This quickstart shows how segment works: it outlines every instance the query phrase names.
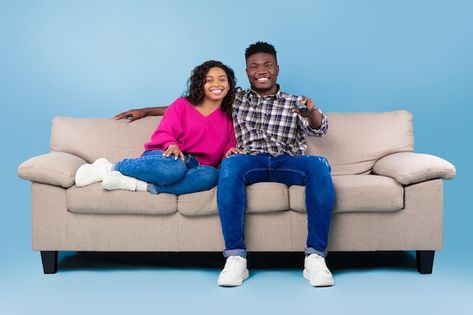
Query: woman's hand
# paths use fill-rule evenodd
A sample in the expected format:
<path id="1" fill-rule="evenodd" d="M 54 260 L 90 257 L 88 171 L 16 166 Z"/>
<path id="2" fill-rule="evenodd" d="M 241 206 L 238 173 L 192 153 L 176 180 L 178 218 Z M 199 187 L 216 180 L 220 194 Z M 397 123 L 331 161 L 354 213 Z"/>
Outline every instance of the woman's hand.
<path id="1" fill-rule="evenodd" d="M 172 155 L 174 155 L 176 160 L 177 160 L 179 156 L 184 162 L 185 158 L 183 153 L 176 144 L 172 144 L 168 146 L 168 148 L 163 152 L 164 157 L 168 157 Z"/>
<path id="2" fill-rule="evenodd" d="M 229 149 L 225 155 L 225 157 L 228 157 L 234 154 L 244 154 L 244 151 L 239 149 L 235 147 L 233 147 Z"/>

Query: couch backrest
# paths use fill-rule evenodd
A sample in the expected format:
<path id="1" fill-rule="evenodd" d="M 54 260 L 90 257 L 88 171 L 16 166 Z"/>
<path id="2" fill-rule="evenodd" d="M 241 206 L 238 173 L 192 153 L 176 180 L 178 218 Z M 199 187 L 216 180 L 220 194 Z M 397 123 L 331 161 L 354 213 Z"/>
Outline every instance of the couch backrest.
<path id="1" fill-rule="evenodd" d="M 332 167 L 332 175 L 369 173 L 377 160 L 385 155 L 396 152 L 413 151 L 412 115 L 407 110 L 381 113 L 328 113 L 329 127 L 327 135 L 321 138 L 308 137 L 309 153 L 327 157 Z M 115 162 L 127 157 L 138 157 L 143 151 L 143 144 L 149 140 L 152 133 L 160 121 L 162 117 L 149 117 L 130 123 L 125 120 L 116 121 L 112 119 L 56 117 L 53 121 L 51 141 L 51 150 L 71 153 L 91 162 L 100 157 L 105 157 L 111 161 Z"/>
<path id="2" fill-rule="evenodd" d="M 98 158 L 105 157 L 113 163 L 127 157 L 138 157 L 144 150 L 143 144 L 149 141 L 152 133 L 156 128 L 162 117 L 160 116 L 148 117 L 130 123 L 126 120 L 118 120 L 110 119 L 57 117 L 53 119 L 51 141 L 51 151 L 60 151 L 70 153 L 78 156 L 91 163 Z"/>
<path id="3" fill-rule="evenodd" d="M 307 137 L 309 153 L 312 154 L 325 156 L 329 161 L 332 167 L 332 175 L 361 174 L 365 174 L 370 172 L 375 162 L 380 158 L 386 155 L 396 152 L 400 152 L 413 151 L 413 137 L 412 116 L 410 112 L 403 110 L 398 111 L 377 113 L 328 113 L 329 126 L 327 134 L 322 138 Z"/>

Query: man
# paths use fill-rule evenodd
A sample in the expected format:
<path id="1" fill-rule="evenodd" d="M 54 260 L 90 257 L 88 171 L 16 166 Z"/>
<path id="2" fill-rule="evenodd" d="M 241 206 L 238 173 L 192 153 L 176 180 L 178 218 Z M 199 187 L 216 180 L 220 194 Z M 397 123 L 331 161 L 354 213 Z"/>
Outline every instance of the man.
<path id="1" fill-rule="evenodd" d="M 239 286 L 249 275 L 246 258 L 247 252 L 244 240 L 244 220 L 246 204 L 246 186 L 259 182 L 278 182 L 288 185 L 305 185 L 308 225 L 304 277 L 314 286 L 330 286 L 334 284 L 333 277 L 326 265 L 325 260 L 329 230 L 335 194 L 330 173 L 330 166 L 325 158 L 306 154 L 307 147 L 304 135 L 321 137 L 327 132 L 328 122 L 326 115 L 321 112 L 309 98 L 299 97 L 282 92 L 277 82 L 279 67 L 275 48 L 270 44 L 263 42 L 255 42 L 245 50 L 246 70 L 251 88 L 246 90 L 238 88 L 233 105 L 233 119 L 238 146 L 221 162 L 217 194 L 217 200 L 225 246 L 224 255 L 227 259 L 225 266 L 218 278 L 218 285 L 223 286 Z M 147 108 L 139 110 L 133 110 L 117 115 L 116 119 L 127 118 L 132 121 L 148 115 L 162 114 L 163 108 Z"/>

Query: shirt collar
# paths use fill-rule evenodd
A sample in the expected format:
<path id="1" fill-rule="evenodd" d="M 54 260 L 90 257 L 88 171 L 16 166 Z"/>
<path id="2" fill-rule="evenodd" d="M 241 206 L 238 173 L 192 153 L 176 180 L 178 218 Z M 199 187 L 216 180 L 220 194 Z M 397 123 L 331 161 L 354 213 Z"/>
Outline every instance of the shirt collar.
<path id="1" fill-rule="evenodd" d="M 251 86 L 249 89 L 245 90 L 244 95 L 248 97 L 248 96 L 263 97 L 270 97 L 283 101 L 286 99 L 287 94 L 281 91 L 280 85 L 278 83 L 277 86 L 277 90 L 276 94 L 270 95 L 262 96 L 255 91 L 251 89 Z"/>

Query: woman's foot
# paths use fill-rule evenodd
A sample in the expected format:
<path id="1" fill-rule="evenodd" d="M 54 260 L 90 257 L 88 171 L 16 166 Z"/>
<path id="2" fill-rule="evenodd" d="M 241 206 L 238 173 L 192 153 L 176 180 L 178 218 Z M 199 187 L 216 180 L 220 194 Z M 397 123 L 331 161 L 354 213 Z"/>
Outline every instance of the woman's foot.
<path id="1" fill-rule="evenodd" d="M 106 190 L 119 190 L 140 191 L 147 191 L 147 183 L 132 177 L 126 176 L 117 171 L 112 171 L 105 176 L 102 183 L 102 187 Z"/>
<path id="2" fill-rule="evenodd" d="M 75 182 L 77 187 L 82 187 L 98 182 L 102 181 L 106 174 L 111 173 L 113 166 L 113 164 L 104 158 L 99 158 L 92 164 L 85 164 L 80 167 L 77 171 L 75 177 Z"/>

